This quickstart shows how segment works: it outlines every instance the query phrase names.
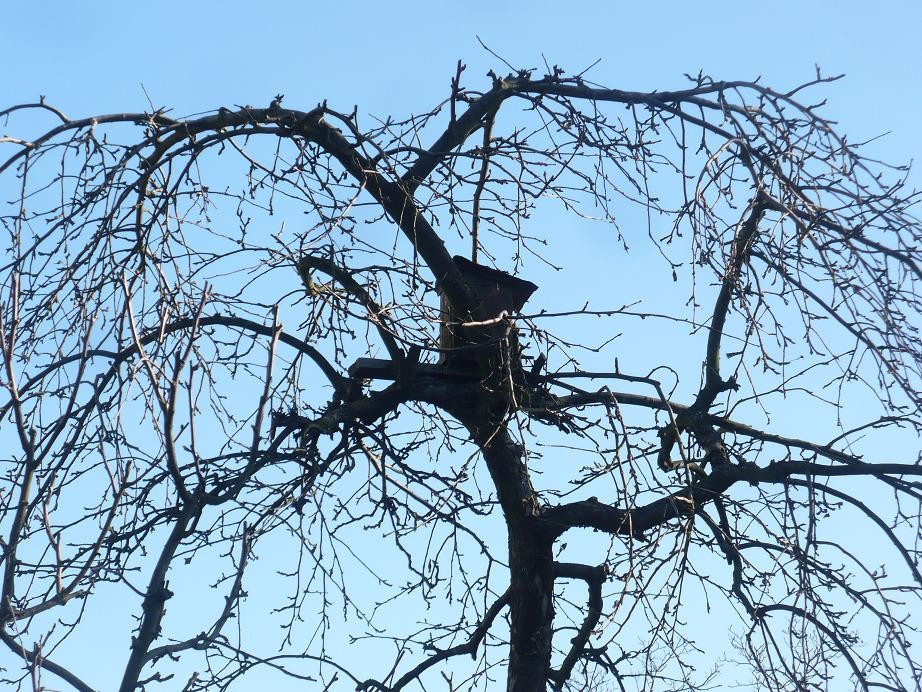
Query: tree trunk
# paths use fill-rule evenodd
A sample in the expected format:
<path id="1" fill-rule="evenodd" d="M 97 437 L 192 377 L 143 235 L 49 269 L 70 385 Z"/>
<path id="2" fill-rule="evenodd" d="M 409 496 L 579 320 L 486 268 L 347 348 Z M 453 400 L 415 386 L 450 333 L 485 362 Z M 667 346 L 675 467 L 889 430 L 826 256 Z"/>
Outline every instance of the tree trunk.
<path id="1" fill-rule="evenodd" d="M 535 520 L 531 519 L 523 524 L 509 522 L 509 553 L 511 585 L 510 613 L 511 617 L 510 652 L 507 685 L 507 692 L 533 692 L 546 689 L 548 668 L 550 663 L 553 613 L 553 565 L 552 542 Z"/>
<path id="2" fill-rule="evenodd" d="M 550 664 L 553 611 L 553 540 L 538 517 L 539 501 L 529 478 L 524 449 L 513 441 L 505 429 L 498 431 L 494 428 L 493 433 L 481 448 L 497 491 L 507 524 L 511 591 L 510 606 L 510 651 L 507 686 L 507 692 L 534 692 L 546 689 L 548 668 Z"/>
<path id="3" fill-rule="evenodd" d="M 473 440 L 480 448 L 494 485 L 507 527 L 510 576 L 510 648 L 506 692 L 535 692 L 546 690 L 551 657 L 554 577 L 553 548 L 554 539 L 541 520 L 541 503 L 531 481 L 525 448 L 516 442 L 507 427 L 510 412 L 517 407 L 514 389 L 522 377 L 516 346 L 511 346 L 508 334 L 491 352 L 478 354 L 481 385 L 476 396 L 458 408 L 456 414 L 469 430 Z"/>

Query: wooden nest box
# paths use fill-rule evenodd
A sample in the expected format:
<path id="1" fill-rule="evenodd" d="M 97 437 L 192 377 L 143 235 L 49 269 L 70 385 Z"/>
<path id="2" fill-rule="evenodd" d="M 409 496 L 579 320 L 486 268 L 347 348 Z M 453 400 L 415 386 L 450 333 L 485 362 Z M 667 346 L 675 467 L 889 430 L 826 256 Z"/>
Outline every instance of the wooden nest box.
<path id="1" fill-rule="evenodd" d="M 505 311 L 507 315 L 517 314 L 538 287 L 533 283 L 492 268 L 476 264 L 460 256 L 454 256 L 454 260 L 476 303 L 471 315 L 457 315 L 444 294 L 440 295 L 442 319 L 440 334 L 440 347 L 443 351 L 439 363 L 455 366 L 473 365 L 477 362 L 476 346 L 502 336 L 507 327 L 504 320 L 482 328 L 463 327 L 464 322 L 485 322 L 499 317 Z"/>

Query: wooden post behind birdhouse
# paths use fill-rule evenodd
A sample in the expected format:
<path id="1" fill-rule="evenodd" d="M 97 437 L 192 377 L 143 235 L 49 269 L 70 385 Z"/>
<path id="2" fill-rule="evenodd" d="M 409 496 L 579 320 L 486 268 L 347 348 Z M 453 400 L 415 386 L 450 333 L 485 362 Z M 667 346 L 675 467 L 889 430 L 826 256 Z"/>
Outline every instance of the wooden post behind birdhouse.
<path id="1" fill-rule="evenodd" d="M 458 315 L 444 294 L 441 295 L 442 322 L 440 336 L 440 347 L 443 351 L 440 360 L 441 364 L 456 367 L 473 366 L 477 361 L 476 347 L 496 338 L 502 338 L 504 331 L 508 329 L 508 322 L 501 320 L 494 325 L 483 328 L 467 328 L 462 325 L 466 322 L 486 322 L 500 317 L 504 312 L 510 316 L 520 311 L 528 299 L 538 287 L 533 283 L 492 268 L 476 264 L 460 256 L 454 256 L 454 260 L 476 304 L 470 315 Z"/>

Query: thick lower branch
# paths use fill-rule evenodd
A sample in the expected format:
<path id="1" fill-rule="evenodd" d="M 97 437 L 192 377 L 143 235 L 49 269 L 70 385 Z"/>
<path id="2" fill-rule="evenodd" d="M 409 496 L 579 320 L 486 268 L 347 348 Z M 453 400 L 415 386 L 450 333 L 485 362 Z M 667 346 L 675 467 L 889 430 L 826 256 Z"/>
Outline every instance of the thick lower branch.
<path id="1" fill-rule="evenodd" d="M 805 482 L 792 476 L 868 476 L 887 480 L 891 474 L 922 476 L 922 467 L 908 464 L 861 464 L 845 466 L 831 466 L 807 462 L 777 462 L 763 468 L 753 465 L 726 465 L 718 467 L 689 487 L 637 508 L 628 510 L 605 504 L 594 498 L 587 500 L 546 508 L 541 516 L 557 537 L 571 528 L 580 527 L 591 528 L 615 535 L 624 535 L 642 539 L 645 532 L 679 517 L 692 515 L 699 507 L 720 497 L 733 485 L 741 481 L 755 485 L 763 483 L 782 483 L 802 486 Z M 823 485 L 823 490 L 855 504 L 857 500 Z M 867 508 L 859 504 L 863 512 L 868 513 Z M 922 578 L 914 571 L 921 584 Z M 888 530 L 878 519 L 878 523 Z"/>
<path id="2" fill-rule="evenodd" d="M 583 654 L 590 635 L 598 623 L 602 612 L 603 603 L 602 594 L 602 585 L 608 575 L 604 565 L 594 567 L 582 564 L 564 563 L 555 563 L 555 575 L 559 578 L 581 579 L 586 582 L 589 591 L 586 614 L 585 618 L 576 635 L 571 641 L 571 647 L 559 669 L 555 671 L 549 671 L 549 676 L 556 690 L 561 690 L 569 678 L 576 663 Z"/>
<path id="3" fill-rule="evenodd" d="M 871 466 L 862 461 L 860 457 L 843 452 L 834 448 L 829 444 L 822 444 L 801 439 L 776 434 L 714 414 L 706 413 L 695 413 L 691 406 L 644 395 L 612 391 L 606 388 L 593 392 L 583 392 L 561 397 L 555 397 L 551 400 L 544 402 L 551 411 L 562 411 L 566 409 L 595 404 L 602 405 L 610 405 L 615 404 L 642 407 L 665 411 L 672 410 L 683 425 L 688 424 L 687 416 L 694 416 L 699 422 L 712 426 L 717 429 L 788 448 L 799 449 L 860 469 Z M 594 373 L 593 377 L 604 378 L 606 373 Z M 894 465 L 908 470 L 912 465 Z M 911 473 L 907 470 L 893 473 Z"/>

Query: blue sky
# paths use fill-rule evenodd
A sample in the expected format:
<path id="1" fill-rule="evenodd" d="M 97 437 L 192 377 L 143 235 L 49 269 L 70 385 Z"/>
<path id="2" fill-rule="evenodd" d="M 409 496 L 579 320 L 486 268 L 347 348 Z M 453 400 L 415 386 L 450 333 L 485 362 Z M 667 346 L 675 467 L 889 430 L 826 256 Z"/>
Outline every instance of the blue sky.
<path id="1" fill-rule="evenodd" d="M 832 111 L 856 138 L 892 131 L 894 135 L 881 147 L 897 157 L 921 152 L 916 126 L 922 118 L 922 74 L 917 46 L 922 24 L 922 4 L 909 0 L 879 3 L 783 0 L 769 4 L 729 2 L 661 2 L 654 9 L 637 2 L 517 2 L 476 0 L 464 3 L 405 1 L 383 4 L 364 2 L 276 2 L 264 6 L 236 1 L 135 3 L 5 2 L 0 27 L 0 61 L 5 67 L 0 100 L 8 104 L 43 95 L 73 115 L 146 107 L 142 83 L 156 106 L 172 107 L 179 115 L 236 103 L 264 104 L 281 91 L 291 107 L 308 106 L 324 98 L 345 111 L 356 103 L 364 113 L 404 113 L 430 106 L 445 94 L 457 59 L 467 62 L 470 83 L 490 67 L 501 68 L 477 43 L 476 35 L 515 66 L 540 66 L 543 58 L 576 72 L 601 59 L 591 75 L 611 87 L 644 90 L 681 87 L 683 73 L 703 70 L 715 78 L 739 79 L 760 76 L 780 89 L 810 78 L 817 63 L 828 73 L 846 73 L 847 81 L 828 91 Z"/>
<path id="2" fill-rule="evenodd" d="M 488 87 L 487 69 L 504 70 L 503 65 L 480 47 L 477 37 L 516 67 L 541 67 L 544 60 L 578 73 L 599 60 L 588 77 L 613 88 L 644 90 L 682 88 L 685 73 L 706 72 L 716 79 L 751 79 L 759 76 L 780 91 L 811 79 L 818 63 L 826 74 L 846 73 L 846 79 L 821 91 L 829 103 L 827 112 L 854 141 L 889 133 L 869 149 L 894 164 L 922 159 L 922 73 L 918 45 L 922 27 L 922 3 L 915 1 L 877 3 L 781 1 L 763 4 L 732 2 L 664 2 L 653 4 L 613 2 L 512 2 L 475 0 L 467 3 L 411 2 L 277 2 L 261 5 L 237 2 L 139 3 L 6 2 L 0 12 L 0 108 L 42 96 L 74 118 L 106 112 L 147 110 L 150 102 L 179 116 L 237 104 L 267 105 L 275 93 L 283 93 L 288 107 L 306 109 L 323 99 L 342 112 L 358 106 L 360 114 L 401 116 L 431 108 L 447 95 L 458 58 L 467 63 L 466 84 Z M 917 170 L 910 177 L 919 188 L 922 178 Z"/>

